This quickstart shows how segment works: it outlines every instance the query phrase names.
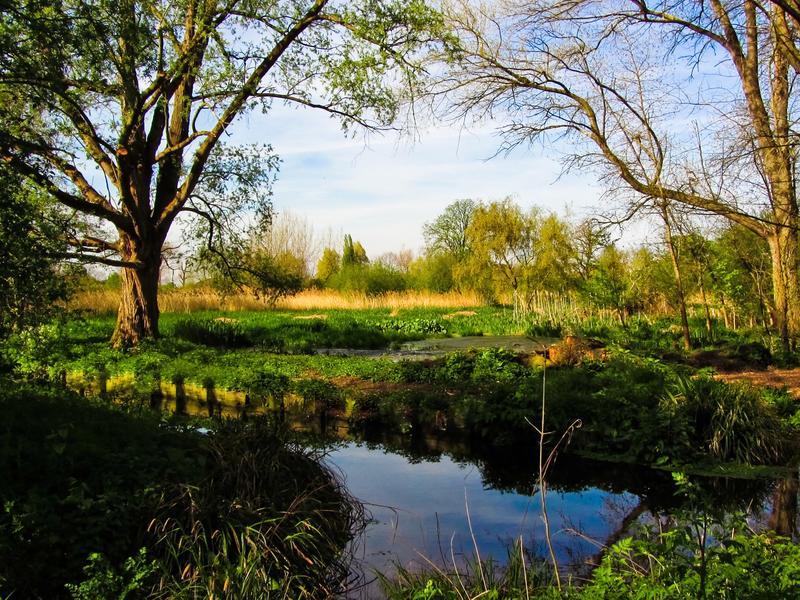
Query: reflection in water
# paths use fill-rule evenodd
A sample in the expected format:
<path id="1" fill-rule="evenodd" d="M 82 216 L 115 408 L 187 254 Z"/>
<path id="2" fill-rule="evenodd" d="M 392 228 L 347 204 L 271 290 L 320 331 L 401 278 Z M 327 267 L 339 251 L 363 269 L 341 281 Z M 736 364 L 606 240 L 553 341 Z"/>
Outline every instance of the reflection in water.
<path id="1" fill-rule="evenodd" d="M 795 469 L 789 478 L 779 481 L 775 486 L 772 497 L 772 509 L 767 523 L 767 527 L 774 530 L 780 535 L 796 540 L 798 539 L 798 473 Z"/>
<path id="2" fill-rule="evenodd" d="M 328 462 L 340 470 L 350 493 L 365 503 L 373 518 L 359 544 L 359 554 L 366 572 L 375 569 L 390 573 L 396 563 L 411 568 L 428 565 L 428 561 L 449 566 L 473 555 L 473 544 L 477 544 L 482 558 L 491 557 L 503 563 L 510 545 L 522 537 L 527 549 L 535 556 L 546 557 L 544 532 L 535 485 L 535 456 L 531 448 L 517 448 L 511 451 L 471 445 L 468 441 L 425 437 L 372 436 L 383 440 L 335 442 L 328 440 Z M 692 506 L 678 493 L 670 473 L 628 465 L 620 465 L 562 456 L 551 471 L 547 504 L 556 555 L 560 568 L 580 576 L 602 558 L 602 550 L 629 534 L 632 526 L 641 520 L 652 522 L 677 510 L 699 509 L 715 513 L 738 511 L 749 506 L 762 521 L 770 510 L 768 499 L 775 484 L 768 480 L 691 478 L 705 506 Z"/>

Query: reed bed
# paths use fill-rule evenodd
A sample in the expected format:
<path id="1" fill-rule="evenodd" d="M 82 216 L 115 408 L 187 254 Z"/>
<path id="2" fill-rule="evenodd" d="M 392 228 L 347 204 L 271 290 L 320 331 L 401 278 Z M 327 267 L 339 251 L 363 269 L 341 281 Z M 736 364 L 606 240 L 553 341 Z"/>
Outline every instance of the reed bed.
<path id="1" fill-rule="evenodd" d="M 436 293 L 412 290 L 374 295 L 351 293 L 345 294 L 331 290 L 306 290 L 296 295 L 279 300 L 274 307 L 285 310 L 375 309 L 386 308 L 395 310 L 417 308 L 459 308 L 478 307 L 486 304 L 479 295 L 472 293 Z M 221 295 L 209 288 L 181 288 L 160 291 L 159 305 L 162 312 L 173 313 L 187 313 L 203 311 L 251 311 L 266 310 L 271 308 L 266 302 L 247 293 Z M 119 289 L 97 289 L 77 292 L 68 302 L 68 308 L 98 314 L 112 314 L 116 312 L 119 301 Z"/>
<path id="2" fill-rule="evenodd" d="M 382 309 L 441 308 L 456 308 L 479 307 L 485 305 L 485 301 L 477 294 L 469 292 L 459 292 L 437 293 L 426 291 L 411 290 L 373 295 L 354 293 L 345 294 L 332 290 L 306 290 L 294 296 L 281 299 L 276 306 L 283 309 L 297 310 L 354 309 Z"/>

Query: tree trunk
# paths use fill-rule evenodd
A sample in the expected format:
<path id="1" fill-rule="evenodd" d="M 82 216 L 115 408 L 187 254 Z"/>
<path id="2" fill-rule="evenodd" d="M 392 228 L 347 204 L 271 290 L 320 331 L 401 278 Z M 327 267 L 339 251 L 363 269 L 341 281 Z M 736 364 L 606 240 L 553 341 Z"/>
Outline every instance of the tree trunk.
<path id="1" fill-rule="evenodd" d="M 713 340 L 713 324 L 712 320 L 711 313 L 708 301 L 704 282 L 702 276 L 700 277 L 699 284 L 702 296 L 702 299 L 705 311 L 706 328 L 709 338 Z"/>
<path id="2" fill-rule="evenodd" d="M 772 263 L 772 275 L 775 325 L 780 336 L 784 350 L 791 351 L 795 348 L 800 332 L 800 274 L 798 270 L 800 256 L 797 233 L 790 227 L 783 227 L 779 226 L 768 239 Z"/>
<path id="3" fill-rule="evenodd" d="M 145 338 L 157 338 L 159 333 L 158 326 L 159 317 L 158 296 L 158 288 L 161 258 L 160 245 L 151 242 L 146 244 L 138 242 L 139 249 L 122 254 L 124 259 L 138 262 L 140 266 L 136 268 L 121 268 L 121 295 L 115 330 L 111 340 L 114 347 L 128 347 L 136 345 Z"/>
<path id="4" fill-rule="evenodd" d="M 674 242 L 668 209 L 666 204 L 661 206 L 663 220 L 665 227 L 665 238 L 672 262 L 675 278 L 676 288 L 676 292 L 679 304 L 684 349 L 687 351 L 691 350 L 691 343 L 686 304 L 686 300 L 681 271 L 677 250 Z"/>

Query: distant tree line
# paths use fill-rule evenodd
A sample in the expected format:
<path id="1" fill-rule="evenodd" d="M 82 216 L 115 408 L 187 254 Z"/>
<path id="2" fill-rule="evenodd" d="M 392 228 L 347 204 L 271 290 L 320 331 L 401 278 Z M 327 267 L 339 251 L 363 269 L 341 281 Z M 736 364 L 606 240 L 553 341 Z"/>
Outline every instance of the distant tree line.
<path id="1" fill-rule="evenodd" d="M 278 216 L 272 227 L 251 234 L 247 258 L 254 271 L 241 281 L 246 288 L 270 301 L 307 288 L 331 289 L 346 293 L 378 294 L 395 291 L 468 292 L 478 293 L 487 303 L 514 305 L 522 313 L 537 309 L 543 297 L 565 297 L 582 306 L 611 311 L 623 326 L 637 313 L 675 315 L 692 313 L 704 320 L 710 332 L 716 319 L 731 327 L 743 325 L 762 328 L 766 333 L 778 334 L 773 299 L 770 250 L 765 241 L 742 226 L 721 219 L 716 228 L 701 228 L 673 210 L 660 219 L 662 234 L 654 241 L 623 249 L 612 237 L 612 228 L 594 218 L 572 219 L 535 207 L 525 210 L 510 199 L 486 202 L 460 198 L 423 227 L 425 246 L 419 257 L 409 250 L 387 253 L 371 259 L 363 245 L 348 234 L 335 238 L 330 232 L 325 241 L 318 241 L 309 223 L 290 214 Z M 234 289 L 229 278 L 201 253 L 194 261 L 202 267 L 195 275 L 225 292 Z M 258 268 L 268 275 L 258 278 Z"/>

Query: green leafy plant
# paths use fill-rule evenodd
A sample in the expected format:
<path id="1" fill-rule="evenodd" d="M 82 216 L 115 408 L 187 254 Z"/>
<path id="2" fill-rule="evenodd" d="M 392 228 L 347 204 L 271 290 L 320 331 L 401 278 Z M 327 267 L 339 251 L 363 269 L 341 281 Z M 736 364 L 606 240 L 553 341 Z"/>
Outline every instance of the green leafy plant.
<path id="1" fill-rule="evenodd" d="M 236 321 L 220 317 L 215 319 L 210 319 L 191 318 L 178 321 L 173 325 L 173 334 L 181 339 L 208 346 L 233 348 L 252 345 L 242 326 Z"/>

